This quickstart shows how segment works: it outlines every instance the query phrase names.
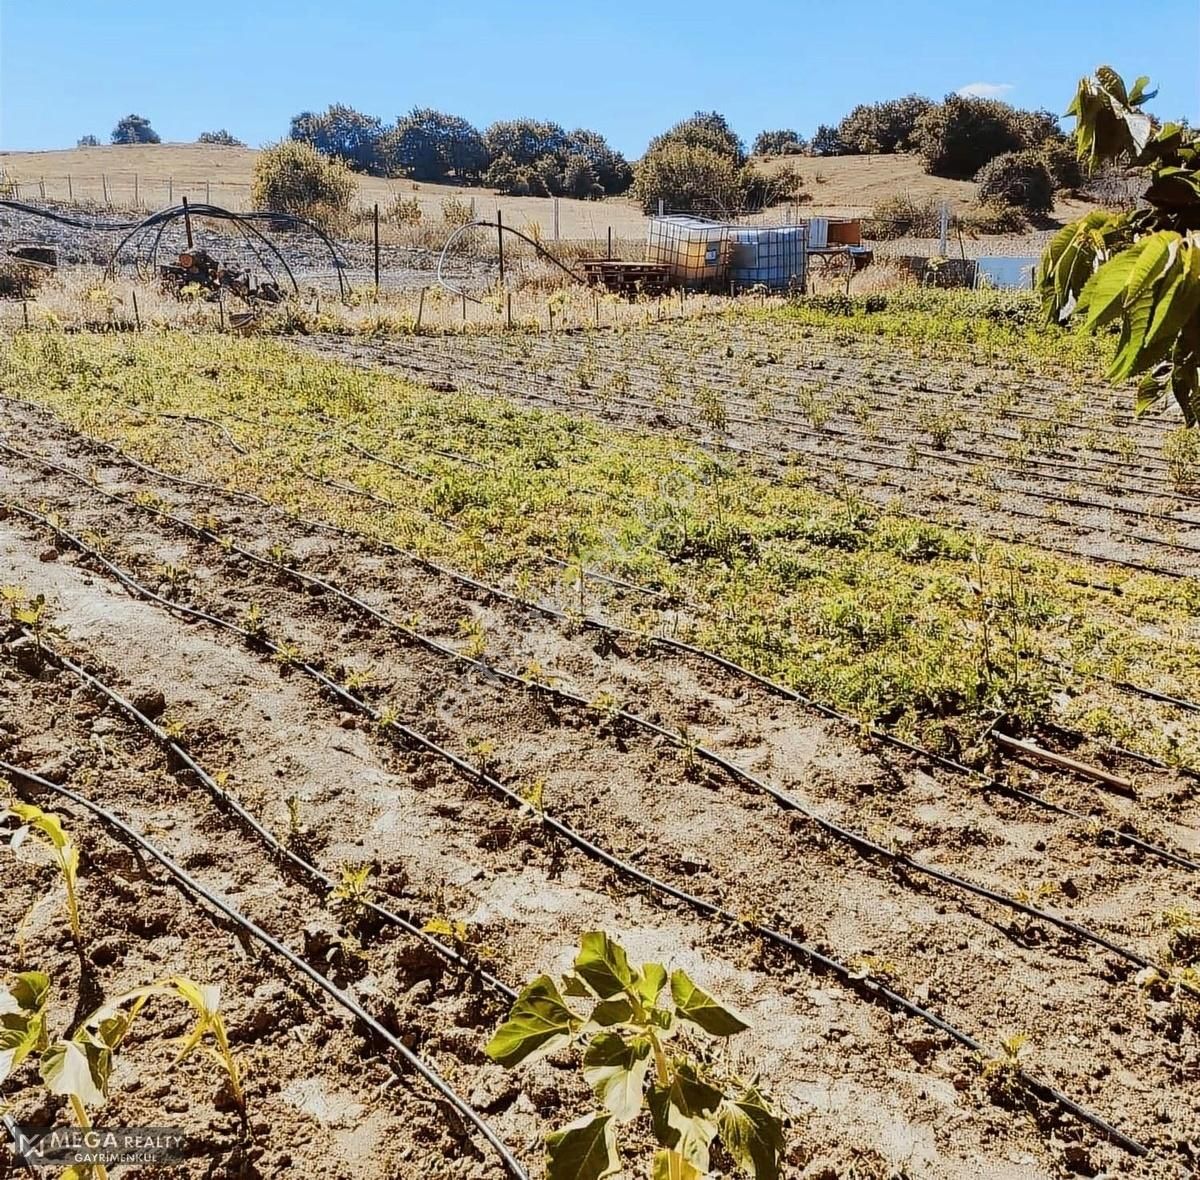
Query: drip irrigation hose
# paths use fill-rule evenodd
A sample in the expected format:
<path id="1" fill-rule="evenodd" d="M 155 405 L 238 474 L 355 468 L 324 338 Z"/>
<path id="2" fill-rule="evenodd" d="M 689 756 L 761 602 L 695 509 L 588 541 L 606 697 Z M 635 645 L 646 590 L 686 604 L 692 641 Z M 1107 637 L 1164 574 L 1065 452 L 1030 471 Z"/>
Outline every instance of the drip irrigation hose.
<path id="1" fill-rule="evenodd" d="M 192 756 L 151 720 L 124 699 L 113 697 L 114 701 L 191 770 L 220 806 L 232 813 L 260 839 L 277 859 L 297 869 L 328 892 L 337 885 L 337 881 L 282 842 L 194 760 Z M 217 626 L 238 635 L 248 646 L 260 642 L 251 632 L 209 613 L 173 602 L 159 595 L 127 574 L 80 538 L 40 514 L 16 504 L 4 503 L 3 508 L 33 520 L 50 529 L 108 572 L 135 596 L 154 602 L 167 610 Z M 369 899 L 363 899 L 359 904 L 389 924 L 394 925 L 426 944 L 454 967 L 470 972 L 510 1003 L 518 997 L 516 991 L 436 937 L 397 913 Z"/>
<path id="2" fill-rule="evenodd" d="M 374 1039 L 382 1043 L 398 1055 L 468 1123 L 478 1131 L 498 1155 L 508 1173 L 517 1180 L 528 1180 L 527 1174 L 508 1148 L 482 1117 L 441 1078 L 437 1071 L 390 1032 L 352 997 L 336 986 L 323 974 L 240 912 L 221 895 L 195 879 L 137 830 L 85 796 L 5 761 L 0 761 L 0 770 L 42 790 L 51 792 L 85 809 L 120 836 L 124 842 L 134 845 L 155 861 L 185 890 L 219 913 L 301 974 L 366 1028 Z M 64 656 L 55 653 L 54 660 L 95 688 L 100 683 Z M 127 702 L 119 701 L 127 711 L 133 709 Z M 118 700 L 110 689 L 104 694 Z"/>
<path id="3" fill-rule="evenodd" d="M 868 856 L 876 857 L 1054 927 L 1102 948 L 1142 969 L 1155 967 L 1153 961 L 1085 926 L 1008 895 L 924 863 L 832 821 L 792 795 L 776 787 L 702 744 L 692 746 L 694 754 L 725 772 L 729 777 L 771 797 L 784 809 L 798 813 L 837 840 Z M 428 650 L 513 687 L 538 693 L 590 713 L 597 711 L 585 697 L 465 655 L 402 624 L 337 585 L 227 542 L 228 552 L 330 594 Z M 168 610 L 230 630 L 249 643 L 253 641 L 250 633 L 209 612 L 170 601 L 153 592 L 70 531 L 31 509 L 8 502 L 3 506 L 40 524 L 112 573 L 133 595 L 151 600 Z M 682 748 L 684 743 L 678 734 L 623 707 L 613 711 L 613 717 Z M 215 533 L 157 509 L 170 522 L 205 540 L 216 541 Z M 161 741 L 166 734 L 154 731 Z M 334 883 L 324 878 L 330 888 Z"/>
<path id="4" fill-rule="evenodd" d="M 251 493 L 231 491 L 218 485 L 188 480 L 128 458 L 112 444 L 100 443 L 120 460 L 157 476 L 234 498 L 242 497 L 307 528 L 324 531 L 361 544 L 365 539 L 435 574 L 512 605 L 560 622 L 571 621 L 567 613 L 549 605 L 529 601 L 382 540 L 373 540 L 358 533 L 324 521 L 297 516 Z M 1090 824 L 1092 817 L 986 775 L 955 760 L 904 740 L 872 724 L 865 726 L 867 736 L 960 775 L 965 775 L 983 787 L 1080 823 Z M 648 642 L 716 665 L 736 676 L 757 683 L 766 690 L 847 727 L 853 733 L 864 733 L 863 722 L 711 651 L 668 636 L 650 636 Z M 1097 834 L 1121 843 L 1190 872 L 1200 871 L 1199 862 L 1123 830 L 1105 826 Z M 60 473 L 128 506 L 161 512 L 101 488 L 86 475 L 0 441 L 0 447 L 32 463 Z M 579 625 L 609 635 L 641 641 L 646 638 L 620 626 L 586 615 Z M 197 527 L 185 521 L 181 525 L 190 529 Z"/>
<path id="5" fill-rule="evenodd" d="M 539 822 L 576 848 L 652 892 L 661 893 L 731 927 L 739 927 L 789 951 L 812 967 L 833 974 L 862 997 L 883 999 L 889 1005 L 923 1021 L 982 1058 L 988 1056 L 985 1045 L 963 1029 L 874 978 L 853 970 L 849 965 L 773 928 L 739 917 L 734 912 L 651 875 L 601 847 L 550 814 L 543 812 Z M 481 784 L 517 808 L 527 807 L 525 799 L 486 771 L 475 766 L 404 723 L 386 717 L 315 667 L 299 660 L 295 665 L 343 702 L 396 733 L 409 745 L 442 759 L 469 781 Z M 1030 1092 L 1074 1116 L 1126 1151 L 1139 1157 L 1148 1154 L 1148 1148 L 1044 1081 L 1017 1066 L 1014 1074 Z M 138 711 L 116 692 L 86 670 L 43 644 L 48 657 L 134 716 Z M 323 983 L 335 999 L 342 995 L 326 979 L 305 964 L 305 970 Z M 506 1150 L 494 1141 L 483 1123 L 481 1128 L 499 1152 Z M 476 1115 L 470 1120 L 479 1127 L 481 1122 Z M 276 646 L 265 640 L 263 646 L 270 649 Z M 513 1174 L 524 1179 L 524 1174 L 516 1170 Z"/>

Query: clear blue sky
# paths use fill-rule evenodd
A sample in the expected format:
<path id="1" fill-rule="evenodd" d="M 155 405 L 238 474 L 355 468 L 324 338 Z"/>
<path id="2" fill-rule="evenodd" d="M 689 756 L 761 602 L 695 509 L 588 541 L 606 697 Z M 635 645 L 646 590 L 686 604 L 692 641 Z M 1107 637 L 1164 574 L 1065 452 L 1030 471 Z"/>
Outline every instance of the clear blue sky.
<path id="1" fill-rule="evenodd" d="M 150 0 L 0 0 L 0 149 L 71 147 L 86 132 L 106 140 L 118 118 L 133 111 L 147 116 L 165 141 L 192 141 L 200 131 L 224 127 L 253 145 L 282 137 L 292 114 L 341 101 L 389 120 L 415 105 L 434 106 L 484 125 L 497 118 L 530 115 L 596 128 L 630 156 L 640 154 L 649 136 L 697 109 L 720 109 L 747 140 L 764 127 L 790 126 L 808 136 L 819 122 L 835 122 L 854 104 L 916 91 L 935 97 L 980 83 L 1017 105 L 1063 110 L 1077 77 L 1106 61 L 1128 76 L 1148 72 L 1161 87 L 1158 113 L 1200 122 L 1200 0 L 869 0 L 820 4 L 802 0 L 762 0 L 747 8 L 711 0 L 606 0 L 602 3 L 441 1 L 409 3 L 378 0 L 207 0 L 203 5 Z"/>

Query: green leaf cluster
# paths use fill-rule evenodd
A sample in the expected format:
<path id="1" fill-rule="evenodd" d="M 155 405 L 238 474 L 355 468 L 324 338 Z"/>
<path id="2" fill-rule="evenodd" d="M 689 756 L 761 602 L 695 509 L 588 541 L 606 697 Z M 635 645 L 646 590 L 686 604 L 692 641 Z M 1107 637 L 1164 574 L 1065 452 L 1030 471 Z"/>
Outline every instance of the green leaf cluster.
<path id="1" fill-rule="evenodd" d="M 1038 284 L 1047 316 L 1063 321 L 1075 314 L 1092 333 L 1114 323 L 1119 327 L 1118 346 L 1107 376 L 1115 383 L 1138 377 L 1136 408 L 1142 413 L 1170 390 L 1190 427 L 1200 422 L 1200 132 L 1172 123 L 1159 126 L 1141 108 L 1153 95 L 1144 76 L 1129 89 L 1115 71 L 1105 66 L 1083 80 L 1067 113 L 1076 117 L 1076 152 L 1090 170 L 1102 164 L 1120 164 L 1145 170 L 1148 181 L 1143 208 L 1119 213 L 1094 212 L 1062 229 L 1052 240 L 1039 267 Z"/>
<path id="2" fill-rule="evenodd" d="M 709 1174 L 712 1145 L 717 1139 L 740 1168 L 755 1180 L 775 1180 L 784 1148 L 783 1121 L 776 1107 L 754 1082 L 735 1085 L 717 1077 L 690 1054 L 677 1035 L 686 1027 L 715 1038 L 729 1038 L 749 1026 L 736 1014 L 695 983 L 682 968 L 670 972 L 658 962 L 633 967 L 624 948 L 603 931 L 584 933 L 572 970 L 559 983 L 541 974 L 525 987 L 485 1048 L 489 1057 L 510 1068 L 575 1044 L 581 1050 L 582 1072 L 602 1108 L 547 1135 L 547 1180 L 599 1180 L 622 1169 L 616 1130 L 646 1114 L 657 1148 L 651 1165 L 654 1180 L 696 1180 Z"/>

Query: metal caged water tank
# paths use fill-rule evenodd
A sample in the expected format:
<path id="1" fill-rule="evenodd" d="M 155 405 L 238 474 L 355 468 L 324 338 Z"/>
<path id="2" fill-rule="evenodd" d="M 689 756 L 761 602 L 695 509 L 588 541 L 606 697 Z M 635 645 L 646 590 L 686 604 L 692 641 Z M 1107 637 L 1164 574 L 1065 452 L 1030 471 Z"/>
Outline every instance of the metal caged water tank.
<path id="1" fill-rule="evenodd" d="M 728 283 L 731 244 L 729 238 L 730 226 L 698 217 L 679 215 L 652 217 L 649 222 L 646 258 L 648 262 L 662 263 L 670 267 L 672 279 L 679 285 L 693 289 L 724 290 Z"/>
<path id="2" fill-rule="evenodd" d="M 732 242 L 730 277 L 731 286 L 738 289 L 758 286 L 773 290 L 799 291 L 804 289 L 806 261 L 806 229 L 801 225 L 768 227 L 731 227 L 729 232 Z"/>

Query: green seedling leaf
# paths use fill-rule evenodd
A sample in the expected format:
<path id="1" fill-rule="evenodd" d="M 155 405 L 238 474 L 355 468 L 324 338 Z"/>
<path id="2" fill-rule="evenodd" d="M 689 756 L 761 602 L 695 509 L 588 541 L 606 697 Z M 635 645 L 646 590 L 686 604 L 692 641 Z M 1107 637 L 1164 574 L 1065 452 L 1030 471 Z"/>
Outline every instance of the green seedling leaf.
<path id="1" fill-rule="evenodd" d="M 712 1035 L 725 1037 L 744 1031 L 750 1026 L 696 985 L 681 968 L 671 972 L 670 980 L 672 997 L 675 1003 L 677 1016 L 695 1024 Z"/>
<path id="2" fill-rule="evenodd" d="M 502 1065 L 510 1067 L 533 1057 L 547 1054 L 566 1044 L 583 1023 L 568 1007 L 550 977 L 542 975 L 533 980 L 519 995 L 505 1021 L 497 1030 L 485 1048 L 487 1055 Z"/>
<path id="3" fill-rule="evenodd" d="M 634 976 L 623 948 L 602 931 L 584 933 L 581 940 L 581 948 L 575 962 L 576 972 L 600 999 L 608 999 L 631 988 Z"/>
<path id="4" fill-rule="evenodd" d="M 589 1019 L 587 1027 L 608 1028 L 618 1024 L 631 1022 L 634 1017 L 633 1007 L 629 999 L 620 996 L 610 1000 L 597 1003 Z"/>
<path id="5" fill-rule="evenodd" d="M 655 1153 L 652 1171 L 652 1180 L 703 1180 L 703 1174 L 679 1153 L 666 1149 L 661 1149 Z"/>
<path id="6" fill-rule="evenodd" d="M 647 1007 L 653 1006 L 657 1001 L 667 981 L 668 976 L 665 967 L 656 963 L 645 963 L 642 967 L 640 972 L 634 982 L 633 990 L 643 1005 Z"/>
<path id="7" fill-rule="evenodd" d="M 651 1087 L 649 1099 L 654 1135 L 661 1146 L 676 1151 L 704 1174 L 709 1170 L 709 1148 L 717 1133 L 716 1113 L 723 1098 L 720 1091 L 700 1078 L 693 1066 L 686 1062 L 679 1065 L 669 1087 Z"/>
<path id="8" fill-rule="evenodd" d="M 85 1106 L 98 1106 L 104 1103 L 112 1062 L 111 1050 L 82 1037 L 56 1041 L 42 1054 L 40 1070 L 43 1081 L 51 1093 L 78 1099 Z"/>
<path id="9" fill-rule="evenodd" d="M 586 1116 L 546 1136 L 548 1180 L 597 1180 L 614 1174 L 620 1170 L 620 1162 L 616 1150 L 615 1138 L 611 1114 L 596 1114 Z"/>
<path id="10" fill-rule="evenodd" d="M 32 1053 L 44 1045 L 46 1037 L 45 1022 L 45 1010 L 49 995 L 50 981 L 48 976 L 40 972 L 27 972 L 18 975 L 11 989 L 0 988 L 0 1084 Z"/>
<path id="11" fill-rule="evenodd" d="M 77 846 L 66 832 L 59 817 L 55 813 L 44 811 L 36 806 L 19 802 L 10 803 L 9 810 L 22 824 L 10 841 L 10 846 L 16 851 L 30 834 L 49 849 L 62 874 L 66 888 L 68 916 L 72 932 L 77 942 L 83 940 L 79 914 L 77 880 L 79 853 Z"/>
<path id="12" fill-rule="evenodd" d="M 722 1102 L 717 1117 L 722 1144 L 742 1169 L 756 1180 L 776 1180 L 779 1174 L 784 1142 L 782 1122 L 769 1103 L 754 1087 L 748 1087 L 738 1098 Z"/>
<path id="13" fill-rule="evenodd" d="M 641 1111 L 646 1077 L 651 1063 L 652 1046 L 646 1037 L 635 1037 L 628 1040 L 613 1032 L 603 1032 L 594 1037 L 586 1051 L 583 1060 L 583 1075 L 602 1104 L 618 1122 L 626 1122 L 635 1118 Z"/>

